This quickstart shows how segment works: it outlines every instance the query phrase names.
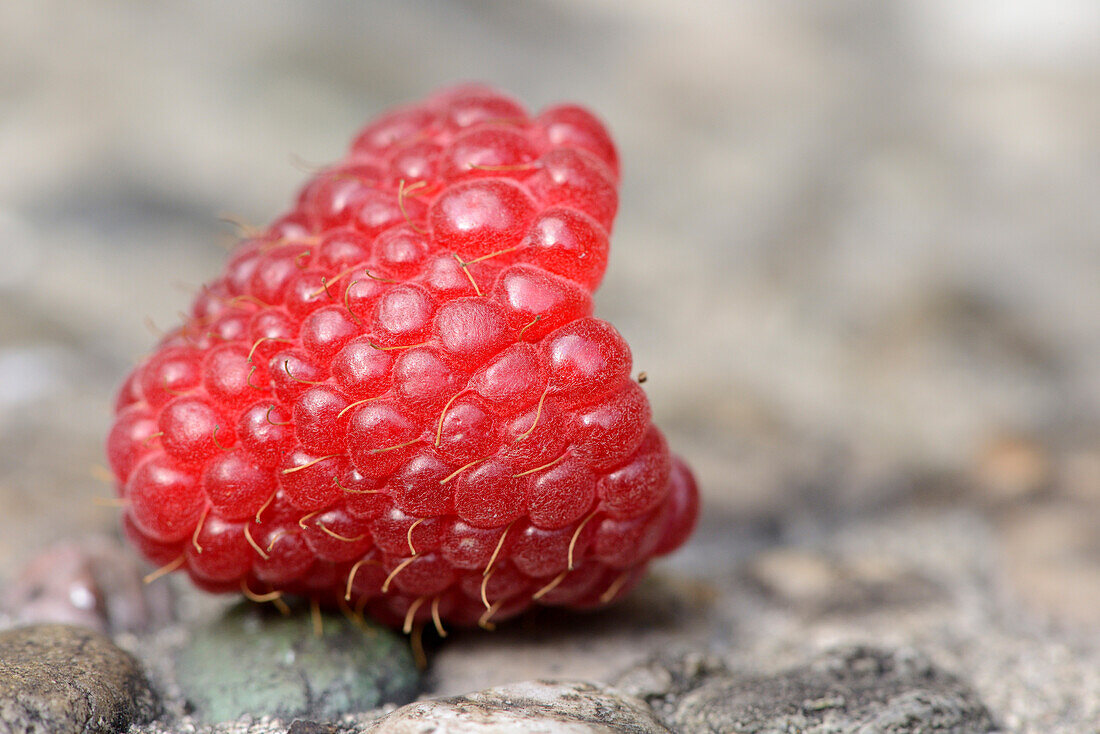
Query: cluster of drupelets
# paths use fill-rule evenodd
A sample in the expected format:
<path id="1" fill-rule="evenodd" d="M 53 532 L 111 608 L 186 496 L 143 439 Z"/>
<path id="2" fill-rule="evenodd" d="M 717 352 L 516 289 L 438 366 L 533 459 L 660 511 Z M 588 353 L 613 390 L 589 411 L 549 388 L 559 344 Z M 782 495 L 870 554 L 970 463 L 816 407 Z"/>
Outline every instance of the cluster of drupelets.
<path id="1" fill-rule="evenodd" d="M 303 189 L 294 210 L 265 230 L 250 233 L 234 252 L 224 276 L 203 288 L 184 323 L 131 375 L 121 392 L 108 452 L 125 509 L 124 526 L 132 541 L 160 568 L 151 578 L 184 567 L 198 586 L 280 604 L 285 591 L 412 630 L 429 621 L 444 635 L 444 621 L 488 628 L 537 602 L 583 608 L 611 603 L 639 581 L 650 558 L 676 549 L 692 530 L 698 506 L 694 481 L 651 422 L 648 401 L 631 372 L 630 350 L 613 327 L 592 317 L 591 295 L 602 278 L 617 199 L 618 160 L 602 124 L 578 106 L 551 107 L 532 119 L 517 103 L 495 91 L 466 86 L 385 116 L 360 133 L 347 160 L 320 172 Z"/>

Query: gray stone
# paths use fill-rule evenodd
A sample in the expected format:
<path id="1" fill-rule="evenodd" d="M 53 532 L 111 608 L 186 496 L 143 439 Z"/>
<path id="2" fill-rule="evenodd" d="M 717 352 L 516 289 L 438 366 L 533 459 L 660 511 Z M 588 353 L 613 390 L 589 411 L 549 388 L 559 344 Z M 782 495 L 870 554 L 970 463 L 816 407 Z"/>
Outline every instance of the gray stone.
<path id="1" fill-rule="evenodd" d="M 147 723 L 159 712 L 159 703 L 138 663 L 127 653 L 113 644 L 108 638 L 92 630 L 68 625 L 49 624 L 17 628 L 0 633 L 0 734 L 105 734 L 126 731 L 132 723 Z"/>
<path id="2" fill-rule="evenodd" d="M 370 734 L 507 734 L 511 732 L 538 732 L 542 734 L 668 734 L 668 730 L 656 719 L 644 702 L 616 690 L 581 681 L 526 681 L 466 695 L 420 702 L 408 705 L 380 719 L 364 731 Z"/>
<path id="3" fill-rule="evenodd" d="M 695 651 L 660 653 L 643 662 L 635 665 L 619 675 L 614 681 L 616 688 L 646 701 L 658 711 L 671 714 L 680 698 L 699 687 L 709 680 L 729 676 L 729 671 L 726 665 L 716 657 Z"/>
<path id="4" fill-rule="evenodd" d="M 653 659 L 627 671 L 617 680 L 617 685 L 647 701 L 670 728 L 679 732 L 735 732 L 743 734 L 766 734 L 795 731 L 805 734 L 911 734 L 941 732 L 956 734 L 977 734 L 993 730 L 992 717 L 975 693 L 958 679 L 934 666 L 926 657 L 913 651 L 888 652 L 864 647 L 853 647 L 827 653 L 805 666 L 772 675 L 731 673 L 718 663 L 699 654 Z"/>
<path id="5" fill-rule="evenodd" d="M 200 719 L 210 722 L 223 722 L 245 715 L 324 720 L 376 708 L 386 703 L 406 703 L 414 698 L 420 678 L 408 646 L 402 638 L 387 629 L 327 612 L 321 616 L 321 634 L 316 634 L 309 615 L 299 612 L 283 617 L 250 603 L 241 603 L 215 621 L 195 631 L 189 645 L 180 652 L 175 668 L 179 684 Z"/>

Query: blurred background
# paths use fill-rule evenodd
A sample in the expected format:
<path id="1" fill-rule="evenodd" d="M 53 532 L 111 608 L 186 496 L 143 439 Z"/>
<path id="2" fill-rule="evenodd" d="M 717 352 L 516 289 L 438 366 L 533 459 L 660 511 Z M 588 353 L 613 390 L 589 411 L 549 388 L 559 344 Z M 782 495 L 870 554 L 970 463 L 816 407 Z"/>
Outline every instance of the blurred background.
<path id="1" fill-rule="evenodd" d="M 957 503 L 985 516 L 1024 601 L 1070 622 L 1100 625 L 1100 4 L 1092 0 L 686 1 L 541 0 L 530 2 L 149 2 L 35 0 L 0 5 L 0 585 L 34 552 L 53 539 L 114 527 L 114 510 L 92 503 L 112 490 L 98 480 L 114 391 L 125 372 L 190 303 L 190 291 L 219 271 L 234 230 L 221 217 L 263 224 L 279 214 L 306 176 L 302 164 L 339 158 L 355 130 L 381 110 L 458 80 L 487 80 L 536 109 L 564 99 L 584 103 L 605 118 L 619 145 L 625 176 L 610 265 L 596 308 L 628 337 L 659 422 L 698 471 L 707 508 L 699 543 L 733 523 L 770 522 L 780 532 L 801 522 Z"/>

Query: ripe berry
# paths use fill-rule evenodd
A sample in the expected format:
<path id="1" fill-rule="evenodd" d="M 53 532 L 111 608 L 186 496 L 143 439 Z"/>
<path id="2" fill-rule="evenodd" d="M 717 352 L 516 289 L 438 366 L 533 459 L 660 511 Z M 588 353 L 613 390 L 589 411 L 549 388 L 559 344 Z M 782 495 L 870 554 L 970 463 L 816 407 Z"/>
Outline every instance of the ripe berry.
<path id="1" fill-rule="evenodd" d="M 380 118 L 357 135 L 348 156 L 304 185 L 291 211 L 240 244 L 221 276 L 202 289 L 185 321 L 123 384 L 106 450 L 125 504 L 124 529 L 139 551 L 168 570 L 182 567 L 200 588 L 271 599 L 284 592 L 355 607 L 405 629 L 423 623 L 490 626 L 537 603 L 587 608 L 610 603 L 635 585 L 652 557 L 673 551 L 690 535 L 699 505 L 688 467 L 670 454 L 641 387 L 631 379 L 631 350 L 612 325 L 592 317 L 592 296 L 606 269 L 609 233 L 617 205 L 618 157 L 600 121 L 578 106 L 556 106 L 532 118 L 517 102 L 488 87 L 472 86 L 449 90 Z"/>

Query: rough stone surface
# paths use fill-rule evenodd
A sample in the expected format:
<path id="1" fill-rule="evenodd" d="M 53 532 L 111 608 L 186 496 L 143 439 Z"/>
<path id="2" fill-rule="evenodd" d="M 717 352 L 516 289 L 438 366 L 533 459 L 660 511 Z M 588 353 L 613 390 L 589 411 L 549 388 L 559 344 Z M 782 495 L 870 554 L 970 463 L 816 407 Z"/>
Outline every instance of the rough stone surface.
<path id="1" fill-rule="evenodd" d="M 159 703 L 138 663 L 104 636 L 92 630 L 73 626 L 52 624 L 27 626 L 0 632 L 0 734 L 114 734 L 128 730 L 131 724 L 147 722 L 158 713 Z"/>
<path id="2" fill-rule="evenodd" d="M 749 734 L 796 731 L 808 734 L 854 734 L 873 731 L 888 734 L 919 734 L 923 733 L 982 734 L 995 728 L 989 712 L 970 688 L 914 651 L 885 651 L 866 648 L 849 648 L 830 652 L 801 667 L 770 675 L 727 672 L 721 665 L 694 653 L 675 659 L 653 660 L 623 674 L 615 684 L 649 702 L 672 730 L 688 734 L 714 732 Z"/>
<path id="3" fill-rule="evenodd" d="M 338 730 L 336 726 L 312 721 L 296 720 L 291 725 L 286 734 L 337 734 Z"/>
<path id="4" fill-rule="evenodd" d="M 189 643 L 179 654 L 176 667 L 177 680 L 199 719 L 214 723 L 229 721 L 246 714 L 257 717 L 265 715 L 289 720 L 299 717 L 322 721 L 377 708 L 386 703 L 404 703 L 414 698 L 420 679 L 406 641 L 389 630 L 365 623 L 354 624 L 342 615 L 323 613 L 318 636 L 309 614 L 297 613 L 285 617 L 251 604 L 241 603 L 210 624 L 195 630 Z"/>
<path id="5" fill-rule="evenodd" d="M 527 681 L 465 695 L 410 704 L 382 718 L 365 731 L 371 734 L 419 734 L 430 732 L 453 734 L 507 734 L 520 731 L 548 734 L 668 734 L 668 730 L 655 718 L 644 703 L 617 691 L 586 682 L 574 681 Z"/>

